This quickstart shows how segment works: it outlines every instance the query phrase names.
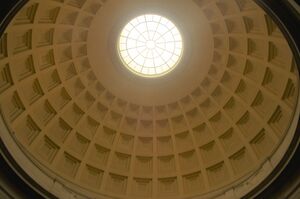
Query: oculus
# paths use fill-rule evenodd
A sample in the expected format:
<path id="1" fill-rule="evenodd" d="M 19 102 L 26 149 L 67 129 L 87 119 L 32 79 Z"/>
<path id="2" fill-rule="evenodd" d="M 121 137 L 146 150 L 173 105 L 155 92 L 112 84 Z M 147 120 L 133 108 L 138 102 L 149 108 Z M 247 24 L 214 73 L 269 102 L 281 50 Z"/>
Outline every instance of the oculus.
<path id="1" fill-rule="evenodd" d="M 166 18 L 158 15 L 150 14 L 139 16 L 133 19 L 125 26 L 121 32 L 118 43 L 118 53 L 125 67 L 135 74 L 145 77 L 158 77 L 167 74 L 175 68 L 181 59 L 183 51 L 183 43 L 181 34 L 175 24 Z"/>

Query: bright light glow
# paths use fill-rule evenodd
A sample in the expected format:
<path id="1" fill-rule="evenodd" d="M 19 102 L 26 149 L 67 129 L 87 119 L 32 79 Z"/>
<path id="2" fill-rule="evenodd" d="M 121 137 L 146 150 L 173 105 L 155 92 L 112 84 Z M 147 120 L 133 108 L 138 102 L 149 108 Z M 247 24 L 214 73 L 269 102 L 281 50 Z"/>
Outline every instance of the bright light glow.
<path id="1" fill-rule="evenodd" d="M 176 26 L 169 20 L 161 16 L 149 14 L 133 18 L 123 29 L 120 35 L 118 46 L 118 50 L 122 61 L 127 68 L 138 75 L 146 77 L 156 77 L 164 75 L 174 69 L 181 59 L 183 48 L 182 38 L 180 33 Z"/>

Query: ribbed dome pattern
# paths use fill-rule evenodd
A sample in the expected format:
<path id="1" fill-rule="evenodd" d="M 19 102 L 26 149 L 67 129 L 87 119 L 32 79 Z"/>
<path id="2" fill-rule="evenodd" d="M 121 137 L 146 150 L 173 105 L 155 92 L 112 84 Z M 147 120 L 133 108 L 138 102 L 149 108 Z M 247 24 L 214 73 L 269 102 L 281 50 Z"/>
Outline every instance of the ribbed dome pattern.
<path id="1" fill-rule="evenodd" d="M 131 198 L 185 198 L 191 196 L 200 196 L 225 187 L 229 187 L 257 170 L 263 163 L 280 145 L 290 125 L 298 98 L 299 85 L 297 68 L 290 49 L 280 30 L 268 15 L 251 0 L 199 0 L 191 1 L 207 19 L 213 39 L 213 58 L 205 78 L 188 93 L 165 104 L 140 104 L 124 99 L 104 86 L 89 62 L 87 42 L 92 21 L 112 0 L 30 0 L 19 12 L 10 23 L 0 41 L 0 100 L 2 115 L 13 137 L 27 156 L 45 172 L 56 180 L 77 185 L 92 194 L 99 194 L 106 197 Z M 180 86 L 176 79 L 172 84 Z"/>

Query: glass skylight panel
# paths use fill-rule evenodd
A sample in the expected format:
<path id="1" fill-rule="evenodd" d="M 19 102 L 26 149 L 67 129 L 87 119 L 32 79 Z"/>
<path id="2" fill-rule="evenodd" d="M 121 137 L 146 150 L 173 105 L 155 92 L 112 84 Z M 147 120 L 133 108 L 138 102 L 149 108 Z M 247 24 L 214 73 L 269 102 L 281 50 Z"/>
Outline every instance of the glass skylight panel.
<path id="1" fill-rule="evenodd" d="M 164 75 L 174 69 L 179 62 L 182 56 L 183 50 L 182 38 L 180 33 L 176 26 L 171 21 L 164 17 L 157 15 L 146 14 L 132 19 L 122 30 L 118 43 L 118 49 L 120 57 L 124 65 L 131 71 L 141 76 L 148 77 L 156 77 Z"/>

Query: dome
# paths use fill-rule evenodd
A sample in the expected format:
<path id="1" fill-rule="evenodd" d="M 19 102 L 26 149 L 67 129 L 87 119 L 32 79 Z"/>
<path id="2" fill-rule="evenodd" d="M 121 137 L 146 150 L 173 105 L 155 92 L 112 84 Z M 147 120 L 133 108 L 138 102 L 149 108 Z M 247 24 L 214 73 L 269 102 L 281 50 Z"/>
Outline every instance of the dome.
<path id="1" fill-rule="evenodd" d="M 0 42 L 0 78 L 1 136 L 6 147 L 18 164 L 35 182 L 58 198 L 126 198 L 135 199 L 152 198 L 173 199 L 196 198 L 240 198 L 250 192 L 272 172 L 287 151 L 294 135 L 299 116 L 299 73 L 293 53 L 282 31 L 268 14 L 252 0 L 101 0 L 28 0 L 12 19 L 2 35 Z M 137 75 L 120 52 L 121 38 L 128 21 L 143 15 L 159 15 L 168 20 L 179 30 L 182 50 L 177 56 L 172 69 L 155 74 L 155 78 L 146 78 L 150 71 Z M 158 44 L 145 44 L 149 49 Z"/>

